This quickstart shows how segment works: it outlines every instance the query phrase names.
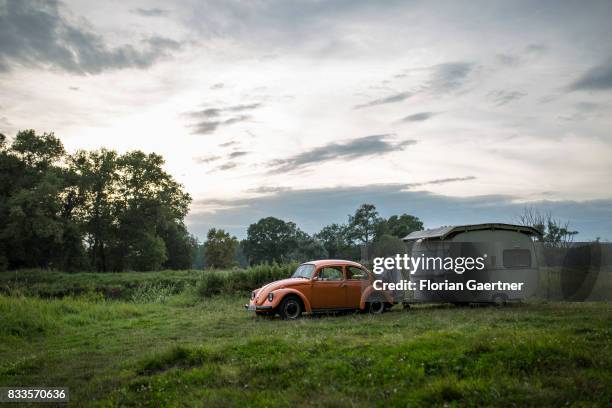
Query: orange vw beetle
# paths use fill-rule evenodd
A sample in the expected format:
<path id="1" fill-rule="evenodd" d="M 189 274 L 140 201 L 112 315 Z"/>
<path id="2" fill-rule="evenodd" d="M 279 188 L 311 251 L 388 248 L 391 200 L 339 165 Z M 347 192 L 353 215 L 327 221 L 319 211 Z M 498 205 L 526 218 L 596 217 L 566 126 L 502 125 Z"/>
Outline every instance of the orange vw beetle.
<path id="1" fill-rule="evenodd" d="M 373 313 L 380 313 L 394 305 L 393 298 L 389 293 L 375 291 L 372 285 L 375 277 L 369 270 L 359 263 L 343 260 L 319 260 L 304 263 L 299 266 L 290 278 L 272 282 L 252 292 L 250 302 L 245 308 L 261 316 L 265 315 L 269 316 L 279 314 L 282 318 L 291 319 L 299 318 L 304 313 L 310 313 L 351 310 L 369 311 Z"/>

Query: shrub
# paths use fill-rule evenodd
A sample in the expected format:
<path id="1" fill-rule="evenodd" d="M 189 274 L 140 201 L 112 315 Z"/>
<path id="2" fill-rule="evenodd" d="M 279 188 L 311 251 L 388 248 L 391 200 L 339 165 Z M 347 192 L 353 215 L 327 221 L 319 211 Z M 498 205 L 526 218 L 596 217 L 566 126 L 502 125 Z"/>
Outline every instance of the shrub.
<path id="1" fill-rule="evenodd" d="M 146 282 L 145 284 L 136 288 L 132 295 L 131 300 L 136 303 L 165 303 L 171 295 L 180 292 L 174 284 L 169 285 L 159 282 Z"/>
<path id="2" fill-rule="evenodd" d="M 200 296 L 205 297 L 221 294 L 241 293 L 248 292 L 267 283 L 277 280 L 286 278 L 290 276 L 297 266 L 297 263 L 279 265 L 275 263 L 270 264 L 261 264 L 245 269 L 237 269 L 221 271 L 213 270 L 203 271 L 201 277 L 197 284 L 197 292 Z"/>
<path id="3" fill-rule="evenodd" d="M 200 296 L 205 297 L 218 294 L 222 292 L 224 284 L 224 279 L 221 271 L 207 271 L 202 274 L 200 281 L 197 284 L 197 291 Z"/>

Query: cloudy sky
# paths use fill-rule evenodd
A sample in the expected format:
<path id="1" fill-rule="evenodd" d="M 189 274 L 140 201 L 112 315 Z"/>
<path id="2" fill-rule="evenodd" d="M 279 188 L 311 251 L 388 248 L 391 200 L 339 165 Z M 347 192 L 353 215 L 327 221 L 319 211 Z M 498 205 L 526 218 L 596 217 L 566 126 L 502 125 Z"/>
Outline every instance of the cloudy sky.
<path id="1" fill-rule="evenodd" d="M 583 239 L 612 236 L 612 3 L 608 1 L 301 1 L 48 1 L 44 2 L 0 0 L 0 131 L 10 136 L 24 128 L 55 132 L 70 151 L 106 147 L 122 151 L 137 149 L 164 154 L 167 168 L 195 198 L 187 224 L 201 238 L 210 226 L 225 228 L 242 238 L 247 225 L 269 214 L 294 221 L 311 234 L 330 222 L 342 222 L 361 202 L 375 203 L 383 216 L 406 212 L 422 217 L 428 227 L 486 221 L 513 221 L 524 206 L 539 207 L 571 222 Z"/>

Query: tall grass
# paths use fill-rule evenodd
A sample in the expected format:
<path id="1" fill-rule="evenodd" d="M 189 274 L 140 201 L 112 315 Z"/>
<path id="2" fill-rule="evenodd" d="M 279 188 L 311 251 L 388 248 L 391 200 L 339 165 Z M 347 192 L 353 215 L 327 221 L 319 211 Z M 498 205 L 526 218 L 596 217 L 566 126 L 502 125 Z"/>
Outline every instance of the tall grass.
<path id="1" fill-rule="evenodd" d="M 248 292 L 265 284 L 273 281 L 290 277 L 293 272 L 297 267 L 298 263 L 285 264 L 281 265 L 274 263 L 254 266 L 246 269 L 222 270 L 212 270 L 202 272 L 201 276 L 196 285 L 197 292 L 200 296 L 205 297 L 221 294 L 243 293 Z"/>
<path id="2" fill-rule="evenodd" d="M 206 297 L 221 294 L 245 293 L 272 281 L 289 277 L 298 265 L 297 263 L 279 265 L 274 263 L 258 265 L 244 269 L 220 270 L 203 270 L 136 272 L 104 273 L 69 273 L 41 270 L 28 270 L 5 272 L 0 272 L 0 292 L 11 296 L 20 295 L 47 298 L 58 298 L 80 296 L 99 296 L 105 299 L 127 300 L 139 303 L 164 303 L 170 296 L 183 292 L 190 292 L 193 288 L 198 296 Z"/>

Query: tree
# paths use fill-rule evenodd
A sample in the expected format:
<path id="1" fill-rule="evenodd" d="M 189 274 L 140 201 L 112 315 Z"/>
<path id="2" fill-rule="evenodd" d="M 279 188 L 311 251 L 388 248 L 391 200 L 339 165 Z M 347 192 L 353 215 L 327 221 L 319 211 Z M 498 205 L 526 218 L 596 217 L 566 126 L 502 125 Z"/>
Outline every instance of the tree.
<path id="1" fill-rule="evenodd" d="M 331 258 L 335 258 L 339 257 L 340 252 L 349 247 L 350 243 L 347 226 L 334 223 L 322 228 L 321 231 L 315 234 L 314 238 L 320 242 L 327 252 L 328 256 Z"/>
<path id="2" fill-rule="evenodd" d="M 536 209 L 526 207 L 518 217 L 517 222 L 521 225 L 529 226 L 534 228 L 541 234 L 537 239 L 547 245 L 553 247 L 567 247 L 572 243 L 574 236 L 579 232 L 570 229 L 569 221 L 564 222 L 554 218 L 550 212 L 542 212 Z"/>
<path id="3" fill-rule="evenodd" d="M 328 258 L 328 252 L 321 242 L 302 231 L 298 229 L 296 233 L 296 247 L 288 254 L 288 260 L 302 262 L 319 259 L 323 259 Z"/>
<path id="4" fill-rule="evenodd" d="M 69 158 L 69 166 L 76 180 L 76 194 L 80 204 L 75 214 L 83 228 L 85 242 L 86 242 L 92 267 L 98 271 L 107 271 L 110 267 L 109 251 L 117 244 L 119 203 L 120 192 L 119 187 L 118 167 L 117 162 L 118 156 L 116 152 L 104 149 L 96 151 L 79 151 Z"/>
<path id="5" fill-rule="evenodd" d="M 222 229 L 211 228 L 208 232 L 207 236 L 207 240 L 204 244 L 206 261 L 207 266 L 215 268 L 230 268 L 235 262 L 236 252 L 239 244 L 238 240 Z"/>
<path id="6" fill-rule="evenodd" d="M 60 140 L 51 133 L 36 134 L 33 130 L 19 131 L 9 147 L 5 135 L 0 135 L 0 269 L 9 268 L 36 267 L 75 270 L 92 268 L 99 271 L 132 269 L 149 270 L 163 267 L 188 268 L 192 262 L 190 237 L 183 223 L 191 199 L 163 168 L 164 162 L 162 156 L 135 151 L 120 155 L 111 150 L 80 151 L 68 156 Z"/>
<path id="7" fill-rule="evenodd" d="M 403 238 L 410 233 L 415 231 L 419 231 L 423 230 L 423 224 L 421 220 L 417 217 L 412 215 L 406 214 L 399 215 L 401 216 L 394 215 L 387 219 L 386 224 L 389 234 L 398 238 Z"/>
<path id="8" fill-rule="evenodd" d="M 272 217 L 268 217 L 262 219 L 248 227 L 244 248 L 250 264 L 256 264 L 264 262 L 282 262 L 288 260 L 290 252 L 294 250 L 298 245 L 297 228 L 293 222 L 288 222 Z"/>
<path id="9" fill-rule="evenodd" d="M 194 258 L 198 249 L 197 239 L 190 235 L 182 221 L 178 221 L 168 224 L 167 228 L 160 230 L 160 236 L 164 242 L 167 252 L 167 258 L 162 267 L 166 269 L 175 269 L 179 270 L 192 268 L 194 264 Z"/>
<path id="10" fill-rule="evenodd" d="M 32 129 L 17 133 L 10 147 L 6 147 L 6 138 L 2 136 L 0 146 L 0 248 L 3 254 L 0 264 L 9 268 L 32 267 L 62 267 L 63 251 L 63 221 L 61 217 L 62 208 L 61 195 L 64 189 L 63 172 L 58 165 L 64 154 L 62 143 L 52 134 L 37 135 Z"/>
<path id="11" fill-rule="evenodd" d="M 374 205 L 370 204 L 362 204 L 356 211 L 354 215 L 349 215 L 349 222 L 348 226 L 350 238 L 358 242 L 367 246 L 372 240 L 374 237 L 377 225 L 382 221 Z"/>

